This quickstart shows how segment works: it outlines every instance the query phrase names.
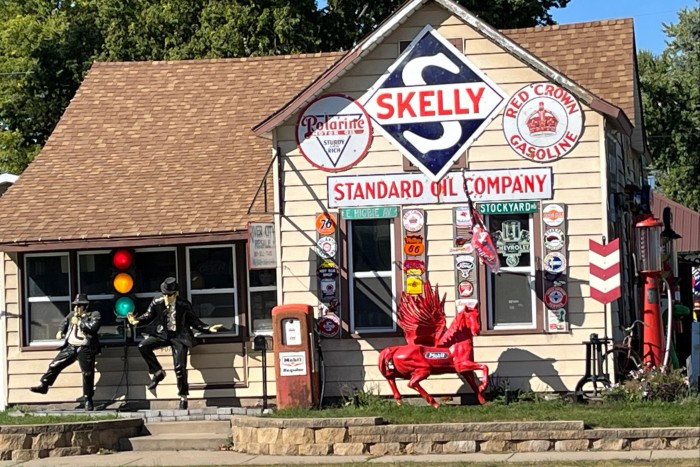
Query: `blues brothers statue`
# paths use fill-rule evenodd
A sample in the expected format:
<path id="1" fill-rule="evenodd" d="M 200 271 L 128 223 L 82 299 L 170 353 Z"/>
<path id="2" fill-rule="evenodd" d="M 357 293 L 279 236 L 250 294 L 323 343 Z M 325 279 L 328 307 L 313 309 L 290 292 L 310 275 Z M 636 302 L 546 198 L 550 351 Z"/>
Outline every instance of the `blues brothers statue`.
<path id="1" fill-rule="evenodd" d="M 47 371 L 42 377 L 38 386 L 30 388 L 32 392 L 46 394 L 57 378 L 61 371 L 77 360 L 82 373 L 84 407 L 88 412 L 93 410 L 95 358 L 100 352 L 100 346 L 98 332 L 101 325 L 101 315 L 98 311 L 88 312 L 89 302 L 85 294 L 78 294 L 72 303 L 73 309 L 63 321 L 56 336 L 57 339 L 64 339 L 59 352 L 50 364 Z"/>
<path id="2" fill-rule="evenodd" d="M 189 389 L 187 378 L 187 365 L 188 349 L 194 345 L 193 329 L 202 333 L 216 333 L 222 325 L 218 324 L 209 326 L 198 318 L 194 313 L 190 302 L 178 296 L 179 290 L 178 284 L 175 278 L 169 276 L 161 285 L 160 289 L 162 296 L 154 298 L 144 313 L 139 315 L 129 314 L 127 318 L 130 324 L 136 326 L 140 323 L 148 323 L 155 322 L 155 335 L 149 335 L 138 346 L 140 352 L 148 366 L 148 371 L 153 376 L 148 386 L 148 390 L 154 390 L 165 377 L 165 372 L 155 356 L 154 350 L 169 346 L 171 347 L 180 400 L 179 409 L 187 409 Z"/>

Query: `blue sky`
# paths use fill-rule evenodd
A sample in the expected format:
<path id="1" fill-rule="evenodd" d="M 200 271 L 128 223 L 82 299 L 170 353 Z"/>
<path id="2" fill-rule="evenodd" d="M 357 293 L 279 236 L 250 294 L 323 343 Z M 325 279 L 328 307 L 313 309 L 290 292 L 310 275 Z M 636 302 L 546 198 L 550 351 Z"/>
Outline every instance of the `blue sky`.
<path id="1" fill-rule="evenodd" d="M 634 19 L 635 34 L 637 50 L 649 50 L 657 55 L 665 49 L 667 37 L 664 33 L 662 23 L 677 23 L 679 11 L 685 7 L 698 7 L 698 0 L 570 0 L 569 4 L 564 9 L 553 9 L 551 13 L 556 21 L 561 24 L 606 19 L 630 17 Z"/>

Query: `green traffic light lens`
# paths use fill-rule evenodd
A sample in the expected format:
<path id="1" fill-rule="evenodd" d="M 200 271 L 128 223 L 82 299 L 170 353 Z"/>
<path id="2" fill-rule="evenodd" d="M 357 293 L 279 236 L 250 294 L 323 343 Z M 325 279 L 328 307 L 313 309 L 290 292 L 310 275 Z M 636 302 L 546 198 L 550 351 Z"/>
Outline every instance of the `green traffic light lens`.
<path id="1" fill-rule="evenodd" d="M 131 298 L 127 297 L 121 297 L 116 301 L 115 306 L 115 311 L 117 316 L 124 317 L 128 314 L 133 312 L 135 308 L 134 302 Z"/>

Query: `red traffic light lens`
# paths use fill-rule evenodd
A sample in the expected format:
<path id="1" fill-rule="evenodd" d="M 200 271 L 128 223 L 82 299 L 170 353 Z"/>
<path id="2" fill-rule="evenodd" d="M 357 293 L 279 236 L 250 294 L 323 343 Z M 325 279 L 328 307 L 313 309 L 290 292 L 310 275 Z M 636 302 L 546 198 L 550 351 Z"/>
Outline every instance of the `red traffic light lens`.
<path id="1" fill-rule="evenodd" d="M 130 250 L 121 249 L 114 252 L 112 259 L 113 264 L 117 269 L 122 270 L 129 268 L 133 262 L 133 256 Z"/>

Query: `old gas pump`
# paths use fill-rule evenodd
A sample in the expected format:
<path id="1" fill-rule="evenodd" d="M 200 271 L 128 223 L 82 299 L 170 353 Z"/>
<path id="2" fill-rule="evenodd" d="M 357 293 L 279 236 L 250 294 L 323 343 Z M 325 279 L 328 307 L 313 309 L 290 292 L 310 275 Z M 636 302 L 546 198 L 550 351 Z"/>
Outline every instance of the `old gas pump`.
<path id="1" fill-rule="evenodd" d="M 659 290 L 662 267 L 661 254 L 661 233 L 662 223 L 649 214 L 635 224 L 638 236 L 636 246 L 637 268 L 644 280 L 643 313 L 643 320 L 645 324 L 643 340 L 643 353 L 644 363 L 653 366 L 660 366 L 663 361 L 663 327 L 661 321 Z"/>
<path id="2" fill-rule="evenodd" d="M 275 352 L 275 364 L 278 408 L 301 407 L 314 407 L 318 405 L 320 389 L 319 368 L 316 352 L 316 345 L 315 341 L 313 307 L 301 304 L 288 304 L 274 307 L 272 311 L 273 331 L 273 345 Z"/>

